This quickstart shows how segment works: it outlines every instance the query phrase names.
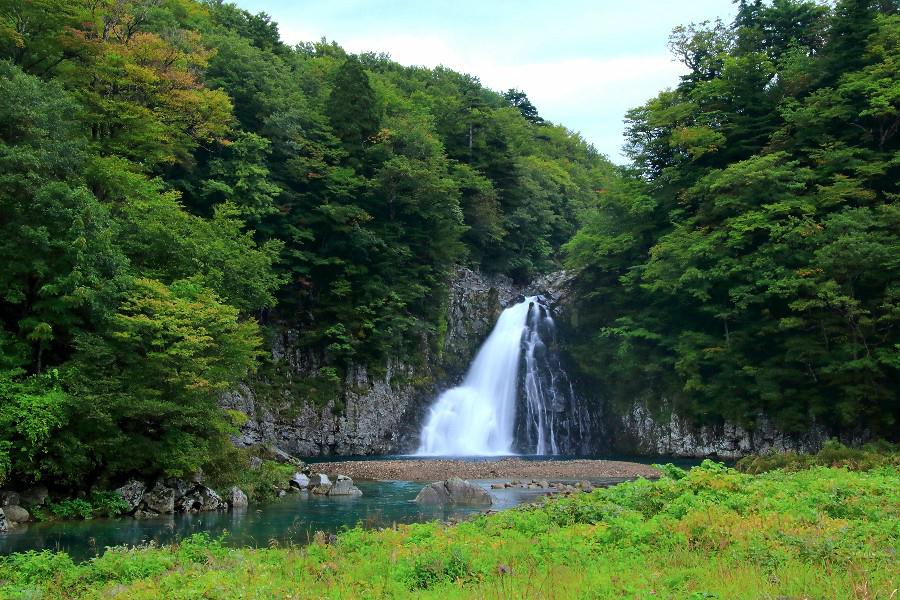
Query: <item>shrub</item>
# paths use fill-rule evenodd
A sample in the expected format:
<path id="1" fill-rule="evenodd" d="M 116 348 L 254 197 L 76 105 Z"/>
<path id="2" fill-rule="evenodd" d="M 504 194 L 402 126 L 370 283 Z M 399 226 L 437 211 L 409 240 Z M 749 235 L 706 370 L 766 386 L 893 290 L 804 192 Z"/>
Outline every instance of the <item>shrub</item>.
<path id="1" fill-rule="evenodd" d="M 92 517 L 93 513 L 93 508 L 90 502 L 82 499 L 67 499 L 56 503 L 50 503 L 49 508 L 50 512 L 58 518 L 67 519 L 73 519 L 77 518 L 84 519 L 88 519 Z"/>
<path id="2" fill-rule="evenodd" d="M 900 447 L 885 441 L 877 441 L 858 448 L 850 448 L 835 440 L 830 440 L 825 443 L 820 451 L 814 454 L 800 454 L 791 452 L 748 455 L 738 461 L 736 468 L 744 473 L 757 474 L 779 469 L 790 471 L 798 471 L 815 466 L 842 467 L 854 471 L 866 471 L 885 466 L 900 466 Z"/>
<path id="3" fill-rule="evenodd" d="M 94 491 L 90 498 L 90 503 L 93 508 L 92 512 L 96 515 L 110 517 L 119 515 L 127 512 L 130 508 L 128 502 L 117 493 L 113 491 Z"/>

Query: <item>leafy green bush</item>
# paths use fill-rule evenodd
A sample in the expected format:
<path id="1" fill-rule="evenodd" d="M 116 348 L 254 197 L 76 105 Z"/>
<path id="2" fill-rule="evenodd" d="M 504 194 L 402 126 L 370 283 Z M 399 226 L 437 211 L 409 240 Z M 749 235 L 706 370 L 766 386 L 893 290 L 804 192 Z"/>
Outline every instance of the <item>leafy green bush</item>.
<path id="1" fill-rule="evenodd" d="M 747 473 L 757 474 L 778 469 L 793 471 L 803 470 L 815 466 L 841 467 L 856 471 L 865 471 L 884 466 L 900 466 L 900 448 L 896 445 L 882 440 L 868 444 L 860 448 L 850 448 L 835 440 L 828 440 L 820 451 L 814 454 L 803 454 L 791 452 L 750 455 L 739 460 L 736 466 L 739 471 Z"/>
<path id="2" fill-rule="evenodd" d="M 127 501 L 114 491 L 96 491 L 91 494 L 90 502 L 93 514 L 99 516 L 113 517 L 124 513 L 128 511 L 130 507 Z"/>
<path id="3" fill-rule="evenodd" d="M 93 515 L 93 508 L 90 502 L 82 499 L 67 499 L 56 503 L 50 503 L 49 508 L 50 512 L 58 518 L 67 519 L 90 519 Z"/>
<path id="4" fill-rule="evenodd" d="M 263 459 L 258 469 L 250 469 L 251 458 L 270 456 L 264 448 L 241 449 L 233 447 L 224 450 L 213 460 L 208 463 L 204 470 L 214 488 L 221 489 L 236 486 L 246 493 L 249 500 L 256 502 L 265 502 L 277 499 L 277 490 L 285 488 L 289 480 L 298 469 L 295 465 L 279 463 L 273 460 Z"/>

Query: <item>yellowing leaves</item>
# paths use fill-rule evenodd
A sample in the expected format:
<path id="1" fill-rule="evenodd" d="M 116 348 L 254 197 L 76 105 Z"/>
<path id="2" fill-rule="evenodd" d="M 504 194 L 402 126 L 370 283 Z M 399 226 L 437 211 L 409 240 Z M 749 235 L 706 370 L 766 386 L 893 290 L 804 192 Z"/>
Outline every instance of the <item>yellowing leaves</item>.
<path id="1" fill-rule="evenodd" d="M 672 134 L 672 144 L 682 146 L 691 156 L 695 160 L 708 153 L 717 151 L 727 140 L 723 134 L 708 127 L 698 126 L 692 127 L 680 127 L 675 129 Z"/>

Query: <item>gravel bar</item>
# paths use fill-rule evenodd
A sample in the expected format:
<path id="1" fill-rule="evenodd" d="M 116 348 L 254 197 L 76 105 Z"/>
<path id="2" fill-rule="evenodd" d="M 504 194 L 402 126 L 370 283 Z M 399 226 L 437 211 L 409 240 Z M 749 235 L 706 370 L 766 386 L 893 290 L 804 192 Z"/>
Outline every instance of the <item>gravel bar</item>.
<path id="1" fill-rule="evenodd" d="M 501 479 L 524 478 L 567 479 L 575 480 L 612 477 L 634 478 L 638 477 L 657 478 L 660 472 L 648 465 L 622 461 L 581 459 L 556 461 L 552 460 L 538 461 L 513 458 L 504 458 L 495 460 L 479 460 L 475 461 L 444 459 L 417 459 L 348 461 L 313 463 L 309 465 L 313 473 L 338 474 L 346 475 L 354 479 L 373 480 L 435 481 L 457 476 L 466 479 Z"/>

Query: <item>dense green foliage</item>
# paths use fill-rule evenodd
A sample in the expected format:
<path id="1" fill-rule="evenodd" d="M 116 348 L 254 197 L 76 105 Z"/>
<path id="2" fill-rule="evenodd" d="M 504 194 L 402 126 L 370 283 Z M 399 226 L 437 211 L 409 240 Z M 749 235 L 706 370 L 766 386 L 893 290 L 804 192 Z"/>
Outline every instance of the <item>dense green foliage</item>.
<path id="1" fill-rule="evenodd" d="M 751 426 L 764 414 L 789 432 L 805 431 L 813 422 L 841 432 L 857 430 L 895 438 L 900 422 L 900 243 L 900 16 L 897 1 L 840 0 L 832 6 L 805 0 L 741 1 L 735 24 L 708 23 L 675 30 L 670 46 L 689 71 L 678 84 L 628 114 L 627 150 L 635 163 L 601 195 L 599 210 L 585 214 L 584 224 L 567 246 L 569 265 L 578 270 L 576 359 L 619 401 L 664 399 L 680 413 L 705 424 L 727 420 Z"/>
<path id="2" fill-rule="evenodd" d="M 322 356 L 322 376 L 296 386 L 335 395 L 348 361 L 380 364 L 391 354 L 416 357 L 442 327 L 444 290 L 451 265 L 464 263 L 523 279 L 553 265 L 559 248 L 574 232 L 577 212 L 590 205 L 601 180 L 611 175 L 610 165 L 574 133 L 544 121 L 524 94 L 514 90 L 504 95 L 486 89 L 474 78 L 444 69 L 404 68 L 381 55 L 350 56 L 334 43 L 283 45 L 274 22 L 219 1 L 169 0 L 0 0 L 0 477 L 24 482 L 51 477 L 56 485 L 106 485 L 134 473 L 182 475 L 223 458 L 233 423 L 215 404 L 216 396 L 253 372 L 263 349 L 258 323 L 274 316 L 301 331 L 301 344 Z"/>
<path id="3" fill-rule="evenodd" d="M 452 527 L 436 523 L 404 526 L 380 531 L 349 530 L 330 545 L 323 535 L 307 548 L 231 549 L 198 535 L 170 548 L 115 549 L 78 566 L 64 553 L 32 552 L 0 558 L 0 580 L 5 598 L 55 597 L 78 598 L 187 598 L 284 597 L 294 598 L 399 597 L 470 598 L 612 598 L 635 597 L 730 599 L 747 598 L 890 598 L 896 589 L 896 551 L 900 513 L 900 474 L 894 466 L 861 473 L 823 467 L 792 473 L 777 471 L 757 476 L 742 474 L 709 461 L 687 472 L 668 465 L 659 481 L 641 480 L 475 519 Z"/>
<path id="4" fill-rule="evenodd" d="M 788 452 L 745 456 L 738 461 L 736 467 L 741 472 L 757 474 L 778 469 L 796 471 L 818 466 L 841 468 L 857 471 L 861 470 L 865 471 L 887 466 L 900 467 L 900 447 L 883 441 L 867 444 L 859 448 L 850 448 L 835 441 L 825 443 L 821 450 L 814 454 L 807 454 Z"/>

